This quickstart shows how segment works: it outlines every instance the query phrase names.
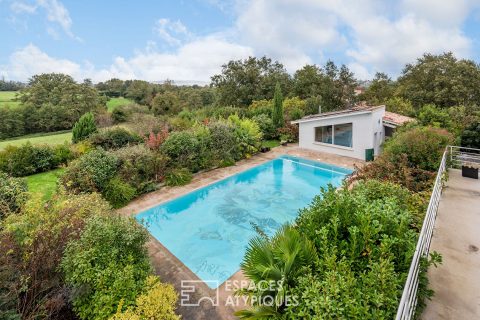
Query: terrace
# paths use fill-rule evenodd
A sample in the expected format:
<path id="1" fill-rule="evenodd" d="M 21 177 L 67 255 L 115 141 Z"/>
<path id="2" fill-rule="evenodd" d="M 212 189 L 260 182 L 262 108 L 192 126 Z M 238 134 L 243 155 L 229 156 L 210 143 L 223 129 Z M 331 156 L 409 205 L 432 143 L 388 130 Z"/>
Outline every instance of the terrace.
<path id="1" fill-rule="evenodd" d="M 429 288 L 433 289 L 435 293 L 434 297 L 430 300 L 422 314 L 422 319 L 477 319 L 480 315 L 480 257 L 479 251 L 480 243 L 480 236 L 477 229 L 480 224 L 480 180 L 463 177 L 461 172 L 458 168 L 464 165 L 480 167 L 480 150 L 450 146 L 445 151 L 439 170 L 415 253 L 399 307 L 396 319 L 412 319 L 415 312 L 418 282 L 419 265 L 420 257 L 426 257 L 431 252 L 436 251 L 442 255 L 442 264 L 437 267 L 428 269 Z M 443 182 L 448 172 L 448 181 Z"/>

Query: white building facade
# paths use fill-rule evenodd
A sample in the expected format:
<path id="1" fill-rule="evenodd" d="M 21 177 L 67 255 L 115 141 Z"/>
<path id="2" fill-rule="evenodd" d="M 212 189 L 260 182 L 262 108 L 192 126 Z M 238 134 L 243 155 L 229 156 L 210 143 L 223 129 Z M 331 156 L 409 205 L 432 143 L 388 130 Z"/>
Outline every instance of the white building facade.
<path id="1" fill-rule="evenodd" d="M 385 106 L 377 106 L 373 107 L 358 107 L 346 110 L 324 113 L 305 117 L 291 123 L 299 125 L 299 146 L 302 148 L 365 160 L 371 160 L 373 155 L 378 155 L 381 151 L 381 146 L 385 138 L 385 132 L 383 120 L 385 113 Z"/>

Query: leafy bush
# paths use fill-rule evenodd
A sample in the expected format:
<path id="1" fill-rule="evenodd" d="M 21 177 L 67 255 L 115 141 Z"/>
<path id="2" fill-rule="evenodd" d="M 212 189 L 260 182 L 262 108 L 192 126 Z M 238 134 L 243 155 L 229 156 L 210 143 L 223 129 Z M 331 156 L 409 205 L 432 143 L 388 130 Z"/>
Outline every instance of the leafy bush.
<path id="1" fill-rule="evenodd" d="M 143 140 L 139 135 L 134 134 L 123 128 L 113 128 L 109 129 L 103 130 L 90 136 L 89 140 L 93 146 L 99 146 L 107 150 L 112 149 L 116 149 L 121 148 L 128 145 L 140 144 Z"/>
<path id="2" fill-rule="evenodd" d="M 301 118 L 305 115 L 307 108 L 306 102 L 298 97 L 292 97 L 284 100 L 283 106 L 286 119 L 290 121 L 296 120 Z"/>
<path id="3" fill-rule="evenodd" d="M 146 278 L 146 292 L 137 297 L 134 307 L 131 307 L 124 312 L 118 311 L 110 320 L 140 320 L 144 319 L 155 320 L 180 320 L 179 316 L 175 314 L 176 303 L 178 299 L 178 295 L 171 284 L 164 284 L 159 281 L 158 277 L 150 276 Z"/>
<path id="4" fill-rule="evenodd" d="M 118 159 L 116 156 L 101 149 L 96 149 L 82 156 L 74 161 L 69 165 L 61 179 L 64 186 L 69 190 L 76 192 L 86 192 L 103 191 L 109 181 L 117 172 Z"/>
<path id="5" fill-rule="evenodd" d="M 262 138 L 262 134 L 259 127 L 253 120 L 247 119 L 240 119 L 237 115 L 233 115 L 228 118 L 228 122 L 235 126 L 236 144 L 236 150 L 234 159 L 239 160 L 243 158 L 247 158 L 256 153 L 259 149 L 261 145 Z"/>
<path id="6" fill-rule="evenodd" d="M 186 168 L 183 168 L 179 169 L 175 169 L 167 173 L 165 179 L 166 184 L 170 186 L 179 186 L 184 185 L 188 183 L 192 180 L 192 176 L 191 172 L 187 169 Z"/>
<path id="7" fill-rule="evenodd" d="M 411 227 L 415 217 L 403 201 L 409 197 L 408 191 L 397 188 L 390 184 L 384 185 L 387 191 L 402 191 L 400 196 L 386 192 L 376 193 L 384 187 L 377 182 L 359 184 L 350 191 L 346 188 L 337 191 L 332 187 L 322 190 L 321 195 L 317 196 L 308 208 L 301 210 L 297 223 L 300 232 L 314 243 L 320 260 L 314 269 L 300 276 L 296 286 L 290 293 L 298 296 L 299 305 L 287 307 L 287 315 L 305 316 L 321 315 L 328 318 L 337 318 L 385 319 L 394 317 L 404 282 L 406 278 L 416 243 L 416 233 Z"/>
<path id="8" fill-rule="evenodd" d="M 127 147 L 116 150 L 114 154 L 119 160 L 119 166 L 118 175 L 125 181 L 131 185 L 136 187 L 138 192 L 142 193 L 154 190 L 154 184 L 162 180 L 165 175 L 168 159 L 163 155 L 161 153 L 150 150 L 143 145 L 137 145 L 135 146 Z"/>
<path id="9" fill-rule="evenodd" d="M 222 121 L 210 122 L 208 126 L 211 136 L 211 148 L 213 155 L 213 160 L 214 164 L 221 164 L 219 165 L 230 163 L 234 161 L 237 139 L 235 132 L 235 126 L 228 122 Z"/>
<path id="10" fill-rule="evenodd" d="M 200 167 L 198 160 L 199 142 L 194 132 L 192 131 L 182 131 L 180 132 L 172 132 L 169 136 L 161 146 L 160 149 L 162 153 L 169 157 L 172 164 L 178 165 L 187 168 L 193 172 L 199 171 Z"/>
<path id="11" fill-rule="evenodd" d="M 76 293 L 73 298 L 73 304 L 75 312 L 83 319 L 108 319 L 117 311 L 120 304 L 126 308 L 134 306 L 136 297 L 143 292 L 145 281 L 151 270 L 147 250 L 145 245 L 148 240 L 148 233 L 131 218 L 125 218 L 116 216 L 108 217 L 94 217 L 88 220 L 84 230 L 79 239 L 70 241 L 67 246 L 61 263 L 61 267 L 65 275 L 65 281 Z"/>
<path id="12" fill-rule="evenodd" d="M 391 163 L 398 163 L 401 159 L 402 155 L 406 155 L 407 162 L 409 167 L 419 169 L 435 172 L 438 168 L 445 146 L 452 142 L 453 137 L 446 131 L 440 129 L 415 127 L 404 131 L 400 131 L 391 139 L 386 142 L 384 148 L 384 153 Z"/>
<path id="13" fill-rule="evenodd" d="M 480 122 L 475 122 L 464 130 L 461 136 L 461 146 L 463 147 L 476 148 L 480 148 Z"/>
<path id="14" fill-rule="evenodd" d="M 66 164 L 69 160 L 73 158 L 73 154 L 69 149 L 67 145 L 62 145 L 54 147 L 50 147 L 45 145 L 41 145 L 33 146 L 29 141 L 27 143 L 21 146 L 8 146 L 2 151 L 0 151 L 0 170 L 8 173 L 13 176 L 25 176 L 50 170 L 55 168 L 62 164 Z"/>
<path id="15" fill-rule="evenodd" d="M 400 115 L 411 116 L 409 117 L 415 116 L 415 110 L 411 102 L 400 97 L 393 97 L 389 99 L 388 99 L 385 104 L 386 106 L 386 110 L 392 112 L 402 114 Z"/>
<path id="16" fill-rule="evenodd" d="M 23 319 L 77 319 L 71 310 L 69 291 L 64 284 L 64 277 L 59 267 L 66 245 L 70 240 L 78 238 L 84 226 L 85 219 L 96 215 L 103 216 L 110 214 L 110 206 L 97 194 L 68 195 L 64 193 L 60 193 L 46 206 L 42 201 L 31 201 L 21 210 L 21 214 L 9 215 L 2 224 L 3 229 L 0 233 L 0 302 L 2 306 L 0 313 L 0 318 L 4 319 L 2 311 L 8 308 Z"/>
<path id="17" fill-rule="evenodd" d="M 252 118 L 253 121 L 258 125 L 261 132 L 262 132 L 263 138 L 264 139 L 275 139 L 277 136 L 277 132 L 275 127 L 273 124 L 271 117 L 265 114 L 261 114 L 253 117 Z"/>
<path id="18" fill-rule="evenodd" d="M 428 104 L 422 107 L 419 111 L 418 117 L 417 117 L 421 124 L 425 126 L 430 126 L 448 129 L 451 127 L 451 120 L 449 115 L 447 111 L 443 109 L 438 108 L 434 105 Z"/>
<path id="19" fill-rule="evenodd" d="M 148 136 L 144 138 L 145 142 L 145 145 L 149 148 L 153 150 L 158 150 L 161 145 L 168 137 L 169 133 L 167 128 L 164 128 L 164 129 L 156 134 L 152 131 L 151 130 Z"/>
<path id="20" fill-rule="evenodd" d="M 0 172 L 0 220 L 9 214 L 18 212 L 23 205 L 27 199 L 27 187 L 26 182 L 22 179 L 10 177 L 6 173 Z"/>
<path id="21" fill-rule="evenodd" d="M 102 193 L 107 201 L 111 204 L 113 208 L 120 208 L 124 206 L 134 198 L 136 194 L 136 189 L 127 183 L 123 181 L 118 177 L 113 177 L 107 184 L 104 189 Z"/>
<path id="22" fill-rule="evenodd" d="M 80 118 L 75 124 L 73 127 L 72 132 L 72 142 L 75 143 L 86 139 L 92 134 L 96 132 L 97 130 L 93 113 L 89 112 L 80 117 Z"/>
<path id="23" fill-rule="evenodd" d="M 278 135 L 282 135 L 285 136 L 287 142 L 294 142 L 298 141 L 299 134 L 299 130 L 298 125 L 287 123 L 284 127 L 277 129 L 277 131 Z"/>

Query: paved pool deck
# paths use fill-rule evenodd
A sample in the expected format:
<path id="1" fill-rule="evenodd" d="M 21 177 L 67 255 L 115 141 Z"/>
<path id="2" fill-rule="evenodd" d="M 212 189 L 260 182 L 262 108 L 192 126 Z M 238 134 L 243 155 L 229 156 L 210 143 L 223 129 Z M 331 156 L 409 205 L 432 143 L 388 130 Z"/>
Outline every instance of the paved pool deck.
<path id="1" fill-rule="evenodd" d="M 422 315 L 423 320 L 467 320 L 480 319 L 480 180 L 462 177 L 460 170 L 449 169 L 449 178 L 443 191 L 440 202 L 431 244 L 431 251 L 437 251 L 442 255 L 443 263 L 436 268 L 432 267 L 428 272 L 429 283 L 435 294 L 431 301 L 427 301 L 427 306 Z"/>
<path id="2" fill-rule="evenodd" d="M 233 314 L 236 310 L 242 309 L 242 303 L 236 304 L 237 300 L 233 297 L 234 291 L 223 283 L 217 290 L 212 290 L 159 242 L 155 238 L 150 237 L 148 248 L 152 263 L 158 276 L 165 282 L 171 283 L 180 294 L 182 287 L 182 281 L 188 280 L 192 282 L 195 293 L 190 295 L 197 299 L 201 297 L 208 297 L 212 300 L 204 299 L 200 306 L 179 306 L 177 310 L 184 320 L 207 319 L 211 320 L 222 319 L 237 319 Z M 364 165 L 364 161 L 356 159 L 302 149 L 295 144 L 290 145 L 273 148 L 270 152 L 258 154 L 250 158 L 237 162 L 234 166 L 207 171 L 196 174 L 193 179 L 188 185 L 177 187 L 165 187 L 137 198 L 125 207 L 118 210 L 121 215 L 133 215 L 162 203 L 180 196 L 263 163 L 282 155 L 291 155 L 335 165 L 353 170 L 355 165 L 360 167 Z M 228 280 L 242 281 L 246 280 L 240 270 Z M 217 305 L 212 305 L 211 301 L 215 301 Z M 234 301 L 236 306 L 232 307 Z"/>

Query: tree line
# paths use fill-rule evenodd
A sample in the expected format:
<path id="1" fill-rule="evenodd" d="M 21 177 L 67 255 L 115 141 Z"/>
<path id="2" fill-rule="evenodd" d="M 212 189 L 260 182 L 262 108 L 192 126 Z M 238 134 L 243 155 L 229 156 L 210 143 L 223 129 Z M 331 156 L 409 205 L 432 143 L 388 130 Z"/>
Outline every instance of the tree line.
<path id="1" fill-rule="evenodd" d="M 252 57 L 230 61 L 223 65 L 220 73 L 213 75 L 209 86 L 176 86 L 171 80 L 161 84 L 138 80 L 111 79 L 94 85 L 88 80 L 78 84 L 70 76 L 59 74 L 45 74 L 33 76 L 19 92 L 18 99 L 21 103 L 20 108 L 0 108 L 0 139 L 29 133 L 71 129 L 75 121 L 85 112 L 106 113 L 105 103 L 109 98 L 124 97 L 147 107 L 156 116 L 178 115 L 182 110 L 192 111 L 208 107 L 218 108 L 223 107 L 245 108 L 264 103 L 273 103 L 274 90 L 277 83 L 286 99 L 298 99 L 307 105 L 308 112 L 317 112 L 319 106 L 323 112 L 350 107 L 358 101 L 366 101 L 370 104 L 385 104 L 388 110 L 419 118 L 423 124 L 444 127 L 458 133 L 478 121 L 480 101 L 480 66 L 472 60 L 458 59 L 450 52 L 437 55 L 426 54 L 405 66 L 400 76 L 394 80 L 384 73 L 377 73 L 372 81 L 365 82 L 363 94 L 356 95 L 355 90 L 361 83 L 347 66 L 328 61 L 323 66 L 306 65 L 292 74 L 288 73 L 282 63 L 266 57 Z"/>

